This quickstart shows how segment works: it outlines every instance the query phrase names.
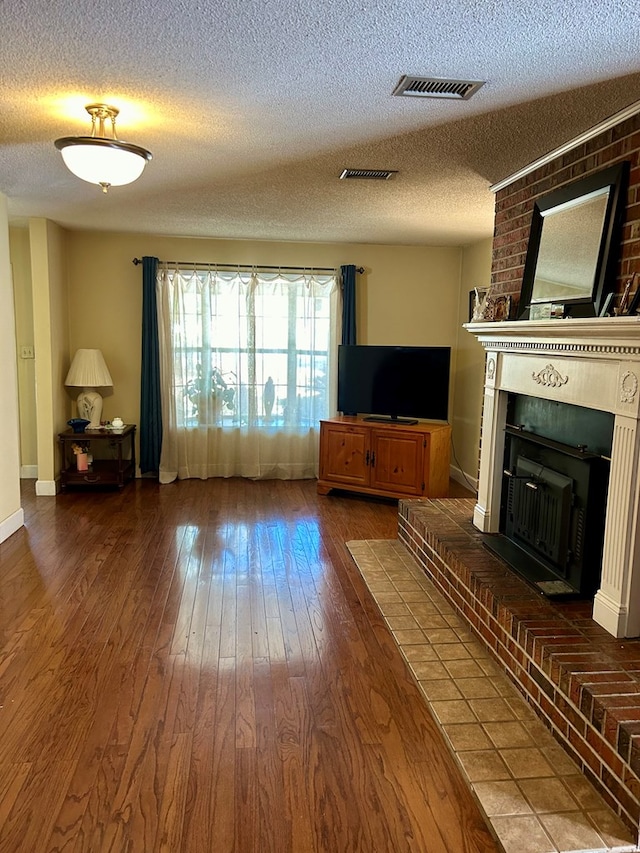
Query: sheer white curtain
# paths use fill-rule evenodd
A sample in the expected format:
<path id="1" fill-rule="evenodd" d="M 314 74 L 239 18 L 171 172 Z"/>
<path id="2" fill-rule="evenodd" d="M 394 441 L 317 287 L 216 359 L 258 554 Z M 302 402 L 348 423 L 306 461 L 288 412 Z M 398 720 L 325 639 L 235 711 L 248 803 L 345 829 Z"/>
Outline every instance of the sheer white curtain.
<path id="1" fill-rule="evenodd" d="M 163 433 L 160 472 L 161 484 L 178 479 L 238 476 L 254 478 L 298 479 L 317 476 L 319 419 L 334 413 L 339 331 L 339 290 L 337 274 L 265 272 L 257 270 L 235 271 L 159 268 L 157 286 Z"/>

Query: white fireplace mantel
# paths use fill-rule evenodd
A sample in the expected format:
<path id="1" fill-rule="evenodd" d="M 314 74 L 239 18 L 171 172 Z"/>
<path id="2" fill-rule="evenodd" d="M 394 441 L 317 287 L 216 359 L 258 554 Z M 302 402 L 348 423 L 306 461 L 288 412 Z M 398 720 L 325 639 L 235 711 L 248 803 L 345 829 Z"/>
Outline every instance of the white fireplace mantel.
<path id="1" fill-rule="evenodd" d="M 593 619 L 615 637 L 638 637 L 640 631 L 640 316 L 625 317 L 469 323 L 464 327 L 476 336 L 486 351 L 484 399 L 478 498 L 474 513 L 474 525 L 484 532 L 497 533 L 499 526 L 505 429 L 508 393 L 517 393 L 609 412 L 614 415 L 614 430 L 606 514 L 601 585 L 594 599 Z"/>

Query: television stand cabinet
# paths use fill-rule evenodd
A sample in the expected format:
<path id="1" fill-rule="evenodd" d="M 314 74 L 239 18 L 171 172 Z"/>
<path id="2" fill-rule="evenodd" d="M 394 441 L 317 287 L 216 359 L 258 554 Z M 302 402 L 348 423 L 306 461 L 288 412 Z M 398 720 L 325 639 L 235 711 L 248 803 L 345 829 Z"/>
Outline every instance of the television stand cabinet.
<path id="1" fill-rule="evenodd" d="M 366 494 L 396 498 L 405 497 L 447 497 L 449 482 L 451 428 L 449 424 L 426 422 L 411 424 L 389 422 L 385 423 L 368 421 L 361 417 L 341 416 L 320 421 L 320 470 L 317 488 L 319 494 L 326 495 L 334 488 Z"/>

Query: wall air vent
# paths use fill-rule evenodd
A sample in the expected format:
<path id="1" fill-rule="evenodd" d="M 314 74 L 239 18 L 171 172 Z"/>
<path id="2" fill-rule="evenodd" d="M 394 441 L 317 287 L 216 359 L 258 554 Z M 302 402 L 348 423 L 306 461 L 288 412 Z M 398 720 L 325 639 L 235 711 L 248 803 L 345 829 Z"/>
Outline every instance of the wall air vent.
<path id="1" fill-rule="evenodd" d="M 397 85 L 392 94 L 397 96 L 469 100 L 481 87 L 485 81 L 470 81 L 446 79 L 415 77 L 403 75 Z"/>
<path id="2" fill-rule="evenodd" d="M 345 168 L 340 175 L 340 179 L 358 179 L 381 180 L 389 180 L 393 175 L 397 174 L 397 170 L 385 170 L 363 169 L 353 169 Z"/>

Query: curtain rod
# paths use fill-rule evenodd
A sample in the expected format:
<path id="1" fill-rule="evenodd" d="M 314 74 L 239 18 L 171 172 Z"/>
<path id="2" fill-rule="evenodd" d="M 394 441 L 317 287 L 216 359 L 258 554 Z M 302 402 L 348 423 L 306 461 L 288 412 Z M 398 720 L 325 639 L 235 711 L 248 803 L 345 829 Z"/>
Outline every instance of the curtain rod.
<path id="1" fill-rule="evenodd" d="M 335 268 L 309 267 L 303 267 L 282 265 L 278 266 L 251 265 L 245 264 L 218 264 L 194 262 L 174 261 L 161 262 L 173 266 L 192 267 L 196 266 L 203 267 L 226 268 L 231 270 L 241 268 L 267 270 L 315 271 L 324 272 L 322 271 L 335 272 Z M 134 258 L 132 262 L 135 266 L 141 264 L 142 260 L 138 258 Z M 356 271 L 361 274 L 365 272 L 364 267 L 356 267 Z"/>

